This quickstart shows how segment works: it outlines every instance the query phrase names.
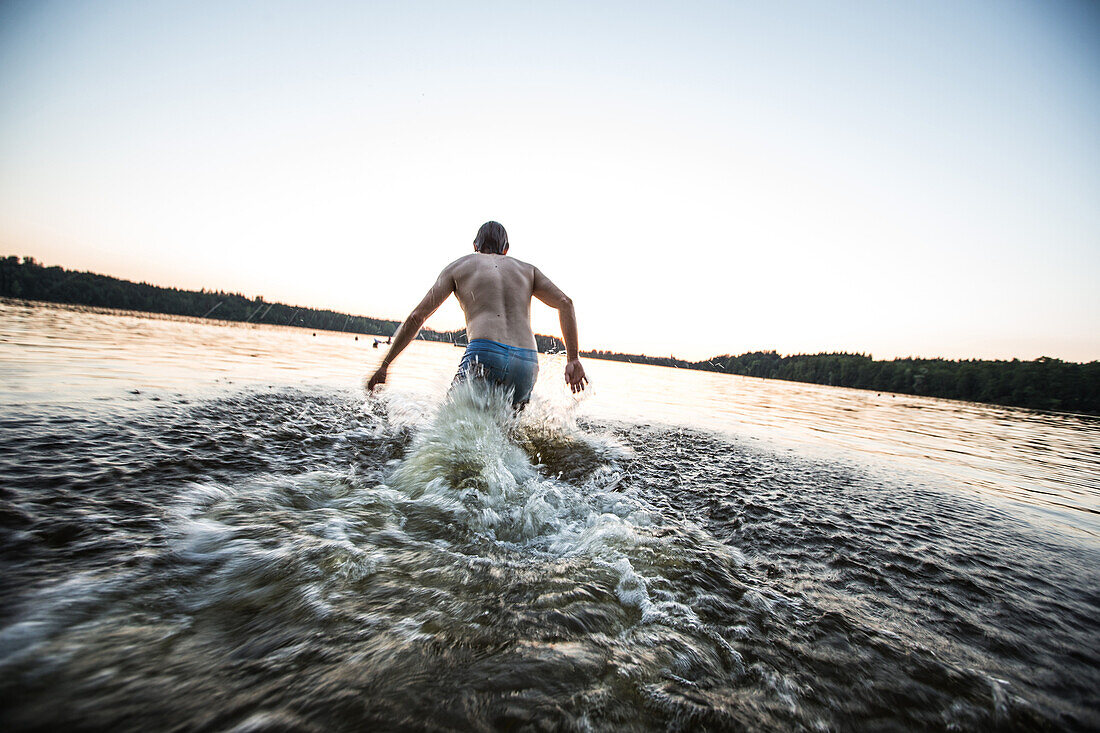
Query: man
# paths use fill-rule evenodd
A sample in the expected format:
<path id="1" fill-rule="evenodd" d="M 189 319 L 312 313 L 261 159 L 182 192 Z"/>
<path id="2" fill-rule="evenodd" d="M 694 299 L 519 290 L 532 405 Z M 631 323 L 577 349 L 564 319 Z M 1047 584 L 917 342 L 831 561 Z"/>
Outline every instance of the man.
<path id="1" fill-rule="evenodd" d="M 587 380 L 578 356 L 577 326 L 572 300 L 534 266 L 506 256 L 509 246 L 506 230 L 498 222 L 490 221 L 481 226 L 474 241 L 474 252 L 448 265 L 425 296 L 394 334 L 393 343 L 378 369 L 368 382 L 368 389 L 372 391 L 387 380 L 387 368 L 416 336 L 426 320 L 451 294 L 455 294 L 465 314 L 469 343 L 460 365 L 457 379 L 482 378 L 501 384 L 512 393 L 513 406 L 521 407 L 529 401 L 538 370 L 536 343 L 530 321 L 531 298 L 536 298 L 558 311 L 567 357 L 565 380 L 574 393 L 582 391 Z"/>

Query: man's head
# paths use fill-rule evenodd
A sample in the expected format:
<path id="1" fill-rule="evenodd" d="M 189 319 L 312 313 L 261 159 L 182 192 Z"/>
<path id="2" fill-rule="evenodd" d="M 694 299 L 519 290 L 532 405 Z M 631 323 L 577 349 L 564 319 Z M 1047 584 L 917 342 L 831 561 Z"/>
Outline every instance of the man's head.
<path id="1" fill-rule="evenodd" d="M 474 241 L 474 247 L 475 251 L 486 254 L 506 254 L 509 248 L 507 232 L 502 225 L 494 221 L 488 221 L 480 227 Z"/>

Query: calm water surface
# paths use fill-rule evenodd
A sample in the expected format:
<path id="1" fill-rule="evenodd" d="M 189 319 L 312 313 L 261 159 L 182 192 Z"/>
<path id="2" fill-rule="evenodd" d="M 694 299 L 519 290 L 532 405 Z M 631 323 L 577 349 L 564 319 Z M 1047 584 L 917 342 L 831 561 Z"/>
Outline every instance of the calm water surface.
<path id="1" fill-rule="evenodd" d="M 396 363 L 382 398 L 366 399 L 359 384 L 383 354 L 370 337 L 0 301 L 0 685 L 5 729 L 233 730 L 486 729 L 536 727 L 552 729 L 1097 729 L 1100 719 L 1100 419 L 591 360 L 592 389 L 577 401 L 561 385 L 562 360 L 544 356 L 534 404 L 517 419 L 477 389 L 447 393 L 461 350 L 418 341 Z"/>

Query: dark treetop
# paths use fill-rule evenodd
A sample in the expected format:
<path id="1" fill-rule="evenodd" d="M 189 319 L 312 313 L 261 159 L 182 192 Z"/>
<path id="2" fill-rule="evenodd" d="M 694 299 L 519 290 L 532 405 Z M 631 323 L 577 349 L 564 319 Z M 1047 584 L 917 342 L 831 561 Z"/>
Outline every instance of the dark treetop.
<path id="1" fill-rule="evenodd" d="M 1100 361 L 1079 364 L 1046 357 L 1030 361 L 954 360 L 913 358 L 875 361 L 870 355 L 842 353 L 782 356 L 773 351 L 758 351 L 735 356 L 725 355 L 698 362 L 663 357 L 592 351 L 581 353 L 587 357 L 777 379 L 1068 412 L 1100 414 Z M 0 260 L 0 296 L 26 299 L 236 321 L 297 326 L 304 328 L 390 336 L 400 322 L 263 301 L 262 296 L 251 299 L 241 294 L 207 291 L 189 291 L 127 281 L 107 276 L 40 265 L 31 258 L 6 257 Z M 423 329 L 417 337 L 424 340 L 465 343 L 465 331 L 441 332 Z M 553 336 L 535 335 L 540 352 L 562 350 L 562 342 Z"/>
<path id="2" fill-rule="evenodd" d="M 24 299 L 224 320 L 300 327 L 308 329 L 391 336 L 401 322 L 278 303 L 268 303 L 260 296 L 249 298 L 241 294 L 207 290 L 191 291 L 133 282 L 99 274 L 66 270 L 60 267 L 44 267 L 31 258 L 8 256 L 0 260 L 0 296 Z M 423 328 L 416 337 L 421 340 L 465 343 L 465 329 L 445 333 Z M 539 351 L 563 349 L 561 341 L 553 336 L 535 335 Z"/>

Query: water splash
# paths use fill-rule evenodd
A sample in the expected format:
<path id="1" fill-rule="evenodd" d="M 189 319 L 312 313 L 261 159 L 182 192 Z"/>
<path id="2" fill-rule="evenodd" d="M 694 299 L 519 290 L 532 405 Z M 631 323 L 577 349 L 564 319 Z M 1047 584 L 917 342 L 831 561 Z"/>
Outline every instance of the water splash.
<path id="1" fill-rule="evenodd" d="M 77 710 L 86 727 L 139 730 L 179 725 L 224 730 L 278 726 L 347 729 L 439 726 L 491 729 L 536 719 L 561 729 L 773 728 L 835 727 L 847 721 L 881 721 L 882 700 L 903 701 L 887 720 L 923 727 L 978 728 L 1007 719 L 1010 728 L 1054 719 L 1051 712 L 1021 702 L 1021 677 L 999 671 L 992 684 L 981 655 L 940 641 L 941 620 L 955 597 L 967 614 L 989 600 L 951 588 L 986 581 L 940 563 L 921 542 L 937 540 L 919 518 L 905 519 L 925 498 L 894 485 L 886 491 L 837 467 L 745 450 L 689 430 L 579 426 L 567 400 L 542 399 L 517 416 L 500 396 L 459 388 L 443 400 L 397 392 L 369 401 L 291 391 L 243 392 L 186 409 L 166 424 L 163 414 L 120 435 L 97 423 L 70 441 L 79 456 L 96 449 L 128 470 L 67 472 L 57 490 L 28 487 L 20 495 L 27 529 L 8 543 L 36 559 L 22 577 L 30 577 L 0 629 L 0 694 L 18 702 L 2 720 L 8 729 L 70 728 Z M 868 597 L 917 609 L 916 622 L 871 608 Z M 67 533 L 46 520 L 68 506 L 83 532 Z M 943 602 L 922 617 L 921 599 L 930 586 Z M 75 431 L 36 442 L 62 452 Z M 938 518 L 961 527 L 938 494 Z M 871 582 L 885 589 L 870 596 L 849 584 Z M 288 704 L 271 708 L 272 689 Z M 893 533 L 875 530 L 889 516 Z"/>
<path id="2" fill-rule="evenodd" d="M 569 413 L 538 400 L 529 410 L 516 413 L 504 391 L 475 381 L 454 386 L 435 414 L 417 430 L 405 458 L 399 461 L 386 482 L 411 500 L 450 514 L 453 525 L 517 547 L 563 555 L 581 552 L 594 553 L 597 547 L 628 546 L 644 541 L 637 529 L 652 524 L 651 512 L 637 502 L 612 491 L 622 477 L 615 460 L 628 452 L 609 438 L 583 433 Z"/>

